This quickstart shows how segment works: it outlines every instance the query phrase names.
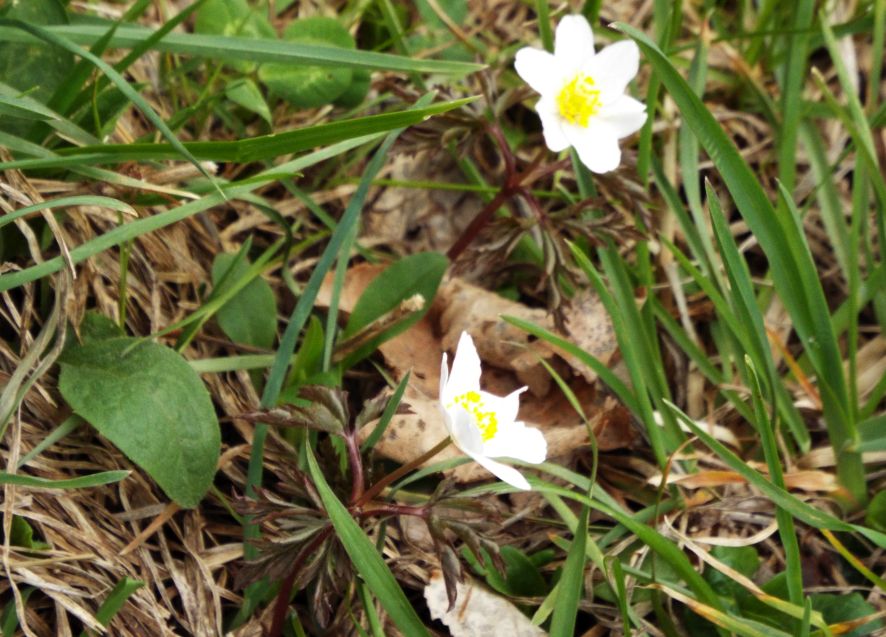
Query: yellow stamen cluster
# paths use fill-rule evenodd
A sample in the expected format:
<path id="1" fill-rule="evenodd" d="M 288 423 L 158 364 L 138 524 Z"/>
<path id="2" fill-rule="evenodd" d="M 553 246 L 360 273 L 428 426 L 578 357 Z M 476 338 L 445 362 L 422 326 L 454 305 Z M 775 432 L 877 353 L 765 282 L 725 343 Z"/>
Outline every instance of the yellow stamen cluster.
<path id="1" fill-rule="evenodd" d="M 498 426 L 497 416 L 494 411 L 487 410 L 484 402 L 480 394 L 475 391 L 469 391 L 455 397 L 450 405 L 457 405 L 473 416 L 476 423 L 481 432 L 481 436 L 484 441 L 489 441 L 496 435 Z"/>
<path id="2" fill-rule="evenodd" d="M 579 73 L 563 87 L 557 96 L 556 100 L 561 116 L 569 122 L 582 127 L 587 127 L 591 117 L 597 114 L 601 107 L 600 90 L 596 88 L 593 78 L 583 73 Z"/>

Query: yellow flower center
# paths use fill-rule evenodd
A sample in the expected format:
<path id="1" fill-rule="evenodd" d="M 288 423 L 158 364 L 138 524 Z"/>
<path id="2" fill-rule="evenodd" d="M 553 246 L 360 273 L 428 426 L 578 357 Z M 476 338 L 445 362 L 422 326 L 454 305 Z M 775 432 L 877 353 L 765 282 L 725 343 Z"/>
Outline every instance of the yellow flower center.
<path id="1" fill-rule="evenodd" d="M 595 86 L 595 82 L 593 78 L 583 73 L 578 73 L 572 80 L 565 84 L 557 96 L 556 100 L 561 116 L 569 122 L 582 127 L 587 127 L 591 117 L 597 114 L 601 107 L 600 92 Z"/>
<path id="2" fill-rule="evenodd" d="M 496 435 L 498 424 L 497 417 L 494 411 L 488 410 L 480 394 L 475 391 L 469 391 L 455 397 L 449 406 L 457 405 L 472 415 L 481 433 L 481 438 L 485 441 L 489 441 Z"/>

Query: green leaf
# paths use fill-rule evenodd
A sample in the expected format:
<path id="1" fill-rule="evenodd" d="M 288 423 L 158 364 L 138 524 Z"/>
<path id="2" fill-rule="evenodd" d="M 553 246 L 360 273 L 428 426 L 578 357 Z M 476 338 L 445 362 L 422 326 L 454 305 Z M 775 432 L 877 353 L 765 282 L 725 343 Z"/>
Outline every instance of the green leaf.
<path id="1" fill-rule="evenodd" d="M 304 108 L 318 107 L 332 102 L 344 94 L 350 85 L 353 77 L 353 70 L 346 67 L 326 67 L 303 65 L 293 65 L 273 63 L 262 65 L 259 70 L 259 79 L 274 93 L 297 107 Z M 356 49 L 356 43 L 348 31 L 336 19 L 320 16 L 316 16 L 291 22 L 284 33 L 284 38 L 288 41 L 300 44 L 339 47 L 345 49 Z"/>
<path id="2" fill-rule="evenodd" d="M 124 576 L 117 584 L 107 596 L 96 614 L 96 618 L 103 626 L 107 626 L 129 597 L 136 591 L 144 586 L 145 582 Z"/>
<path id="3" fill-rule="evenodd" d="M 125 336 L 125 334 L 118 324 L 108 317 L 97 311 L 92 310 L 85 313 L 78 330 L 81 342 L 86 343 Z M 75 344 L 68 347 L 78 347 Z"/>
<path id="4" fill-rule="evenodd" d="M 74 411 L 90 423 L 155 480 L 169 497 L 185 508 L 195 507 L 212 484 L 220 451 L 220 435 L 218 423 L 209 394 L 200 379 L 179 354 L 157 343 L 129 337 L 120 337 L 91 342 L 65 351 L 60 359 L 61 367 L 59 389 Z"/>
<path id="5" fill-rule="evenodd" d="M 712 450 L 732 469 L 741 475 L 750 484 L 756 487 L 776 505 L 787 511 L 794 517 L 813 527 L 837 531 L 858 532 L 881 548 L 886 548 L 886 534 L 858 525 L 845 522 L 797 498 L 787 491 L 776 486 L 769 480 L 749 466 L 746 462 L 718 441 L 672 403 L 665 401 L 668 407 L 673 410 L 678 419 L 684 424 L 705 444 Z"/>
<path id="6" fill-rule="evenodd" d="M 272 347 L 276 333 L 277 319 L 276 300 L 270 285 L 258 275 L 219 309 L 216 317 L 219 325 L 226 335 L 234 342 L 267 349 Z M 249 269 L 249 261 L 233 253 L 220 253 L 215 258 L 212 268 L 212 279 L 216 294 L 222 293 L 224 288 L 246 275 Z"/>
<path id="7" fill-rule="evenodd" d="M 309 472 L 339 539 L 357 571 L 393 621 L 403 634 L 413 637 L 427 637 L 429 633 L 373 544 L 330 488 L 317 462 L 313 452 L 308 445 L 306 452 Z"/>
<path id="8" fill-rule="evenodd" d="M 570 637 L 574 635 L 577 615 L 584 585 L 584 575 L 586 560 L 586 553 L 589 507 L 584 504 L 579 515 L 579 523 L 575 531 L 574 538 L 568 553 L 561 578 L 558 584 L 558 590 L 556 602 L 553 612 L 550 634 L 553 637 Z"/>
<path id="9" fill-rule="evenodd" d="M 418 59 L 370 51 L 357 51 L 327 46 L 302 44 L 285 41 L 171 32 L 151 46 L 151 50 L 223 60 L 243 60 L 255 62 L 280 62 L 295 65 L 306 64 L 407 72 L 445 73 L 462 75 L 482 70 L 485 66 L 474 63 Z M 62 35 L 79 44 L 92 45 L 107 34 L 106 24 L 75 24 L 48 28 L 51 33 Z M 154 31 L 140 26 L 122 25 L 112 35 L 109 46 L 119 48 L 132 48 L 150 39 Z M 33 43 L 36 37 L 15 29 L 0 27 L 0 41 Z"/>
<path id="10" fill-rule="evenodd" d="M 877 613 L 877 609 L 867 602 L 861 594 L 856 592 L 842 595 L 832 594 L 810 594 L 813 608 L 821 612 L 828 624 L 832 624 L 846 622 Z M 869 623 L 843 634 L 847 637 L 861 637 L 868 635 L 880 634 L 884 625 L 882 620 L 876 619 Z"/>
<path id="11" fill-rule="evenodd" d="M 347 108 L 354 108 L 360 105 L 366 97 L 369 91 L 371 83 L 371 76 L 368 70 L 361 69 L 355 69 L 353 73 L 352 80 L 348 87 L 334 102 L 335 105 Z"/>
<path id="12" fill-rule="evenodd" d="M 715 546 L 711 551 L 712 556 L 736 571 L 749 578 L 753 577 L 760 565 L 760 560 L 758 552 L 753 546 L 733 547 Z M 724 595 L 736 596 L 744 592 L 744 587 L 727 575 L 714 568 L 707 567 L 702 575 L 713 589 Z"/>
<path id="13" fill-rule="evenodd" d="M 276 39 L 276 32 L 266 16 L 266 11 L 250 8 L 246 0 L 208 0 L 197 13 L 194 28 L 195 32 L 199 34 L 227 36 L 238 36 L 246 38 L 255 38 Z M 230 67 L 244 73 L 252 72 L 255 68 L 256 63 L 242 60 L 228 61 Z"/>
<path id="14" fill-rule="evenodd" d="M 776 290 L 789 313 L 796 331 L 817 374 L 830 441 L 837 456 L 837 470 L 840 481 L 859 505 L 866 500 L 865 476 L 859 453 L 855 449 L 858 442 L 843 371 L 842 359 L 836 340 L 827 303 L 814 262 L 799 221 L 799 216 L 789 194 L 780 189 L 783 201 L 778 214 L 753 172 L 715 118 L 681 76 L 665 54 L 642 32 L 626 24 L 619 23 L 615 26 L 635 41 L 670 94 L 683 117 L 716 166 L 738 209 L 765 253 Z"/>
<path id="15" fill-rule="evenodd" d="M 109 484 L 121 481 L 129 475 L 131 471 L 121 470 L 105 471 L 69 479 L 62 479 L 54 480 L 19 474 L 11 474 L 4 472 L 0 472 L 0 484 L 8 484 L 35 488 L 54 489 L 74 489 L 87 488 Z"/>
<path id="16" fill-rule="evenodd" d="M 194 29 L 196 33 L 204 34 L 251 37 L 256 38 L 275 38 L 276 34 L 263 10 L 250 8 L 246 0 L 208 0 L 198 12 L 195 21 Z"/>
<path id="17" fill-rule="evenodd" d="M 236 81 L 228 85 L 225 91 L 226 97 L 233 102 L 249 111 L 259 115 L 270 125 L 272 125 L 272 118 L 270 110 L 261 92 L 256 84 L 251 79 L 245 78 Z"/>
<path id="18" fill-rule="evenodd" d="M 386 314 L 396 309 L 401 303 L 417 294 L 421 294 L 425 302 L 423 309 L 409 315 L 370 340 L 347 358 L 345 364 L 348 366 L 368 355 L 377 348 L 379 344 L 400 334 L 421 319 L 429 309 L 444 274 L 448 266 L 448 259 L 441 254 L 428 252 L 412 255 L 399 260 L 388 267 L 368 285 L 353 309 L 342 335 L 343 338 L 348 338 Z"/>
<path id="19" fill-rule="evenodd" d="M 874 496 L 870 502 L 866 514 L 865 521 L 867 525 L 875 529 L 886 532 L 886 491 L 879 491 Z"/>
<path id="20" fill-rule="evenodd" d="M 28 43 L 15 43 L 0 37 L 0 79 L 46 103 L 67 76 L 74 64 L 73 54 L 58 47 L 36 42 Z M 34 24 L 45 25 L 63 25 L 68 23 L 67 15 L 63 4 L 58 0 L 28 0 L 26 1 L 4 3 L 6 10 L 0 10 L 0 17 L 20 20 Z"/>

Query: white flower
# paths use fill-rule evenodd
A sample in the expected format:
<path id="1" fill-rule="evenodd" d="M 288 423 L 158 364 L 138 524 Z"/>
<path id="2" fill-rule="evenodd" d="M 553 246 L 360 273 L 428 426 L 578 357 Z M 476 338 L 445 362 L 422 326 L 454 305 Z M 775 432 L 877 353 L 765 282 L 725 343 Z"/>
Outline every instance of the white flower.
<path id="1" fill-rule="evenodd" d="M 542 122 L 545 141 L 550 150 L 557 152 L 573 146 L 584 164 L 594 172 L 601 173 L 613 170 L 619 165 L 621 156 L 618 140 L 639 130 L 646 120 L 645 104 L 625 94 L 626 87 L 637 73 L 639 65 L 639 49 L 633 41 L 621 41 L 607 47 L 595 54 L 592 30 L 586 19 L 578 14 L 562 17 L 557 27 L 554 54 L 527 46 L 516 53 L 515 70 L 541 96 L 535 108 Z"/>
<path id="2" fill-rule="evenodd" d="M 524 423 L 516 420 L 519 407 L 519 396 L 527 387 L 521 388 L 504 397 L 495 396 L 480 389 L 481 363 L 472 339 L 468 333 L 462 331 L 450 374 L 445 353 L 442 362 L 440 385 L 440 402 L 445 424 L 455 444 L 466 454 L 500 479 L 519 489 L 530 490 L 529 482 L 516 470 L 491 458 L 508 457 L 535 464 L 544 462 L 547 450 L 546 440 L 538 429 L 526 427 Z"/>

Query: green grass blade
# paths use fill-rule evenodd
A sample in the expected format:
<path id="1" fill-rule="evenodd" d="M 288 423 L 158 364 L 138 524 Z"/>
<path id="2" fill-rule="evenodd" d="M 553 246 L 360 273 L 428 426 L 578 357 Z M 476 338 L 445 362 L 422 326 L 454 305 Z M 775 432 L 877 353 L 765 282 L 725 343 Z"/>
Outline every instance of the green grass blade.
<path id="1" fill-rule="evenodd" d="M 788 50 L 780 78 L 782 91 L 780 112 L 783 118 L 777 129 L 777 155 L 779 178 L 789 192 L 793 192 L 796 178 L 797 157 L 796 152 L 798 129 L 803 111 L 800 105 L 803 87 L 808 75 L 807 60 L 809 31 L 814 16 L 815 0 L 798 0 L 791 13 L 793 19 L 789 31 L 786 28 L 784 37 L 788 40 Z"/>
<path id="2" fill-rule="evenodd" d="M 90 52 L 78 46 L 66 38 L 44 28 L 17 20 L 0 18 L 0 26 L 5 25 L 28 33 L 42 41 L 62 48 L 89 61 L 105 74 L 115 85 L 143 114 L 161 133 L 178 153 L 194 165 L 209 181 L 214 180 L 198 161 L 182 144 L 162 119 L 131 85 L 111 66 Z"/>
<path id="3" fill-rule="evenodd" d="M 80 246 L 71 249 L 70 258 L 76 264 L 103 251 L 192 216 L 224 202 L 224 197 L 217 193 L 213 193 L 162 213 L 121 225 Z M 228 198 L 233 199 L 250 193 L 266 183 L 301 170 L 380 137 L 380 134 L 351 139 L 305 155 L 285 164 L 268 169 L 258 175 L 224 187 Z M 0 275 L 0 291 L 4 291 L 33 281 L 58 271 L 65 265 L 62 256 L 58 256 L 21 271 Z"/>
<path id="4" fill-rule="evenodd" d="M 308 445 L 306 452 L 309 473 L 342 545 L 350 558 L 355 568 L 373 594 L 380 602 L 396 626 L 406 635 L 417 637 L 430 635 L 373 544 L 330 488 L 317 462 L 313 452 Z"/>
<path id="5" fill-rule="evenodd" d="M 857 453 L 849 450 L 855 444 L 854 425 L 850 420 L 849 397 L 842 369 L 842 359 L 831 324 L 827 303 L 804 237 L 797 224 L 793 202 L 789 202 L 790 218 L 781 219 L 741 155 L 715 119 L 663 53 L 646 35 L 630 26 L 619 23 L 616 27 L 635 40 L 671 95 L 680 111 L 719 171 L 741 214 L 756 237 L 768 258 L 776 289 L 785 305 L 818 375 L 831 442 L 839 456 L 838 471 L 841 482 L 858 505 L 867 500 L 864 470 Z"/>
<path id="6" fill-rule="evenodd" d="M 32 215 L 38 211 L 77 206 L 90 206 L 103 207 L 118 212 L 137 214 L 130 204 L 109 197 L 88 195 L 77 195 L 47 200 L 18 209 L 0 217 L 0 228 L 18 219 Z"/>
<path id="7" fill-rule="evenodd" d="M 822 528 L 835 531 L 858 532 L 881 548 L 886 548 L 886 534 L 866 527 L 845 522 L 821 510 L 815 508 L 775 485 L 749 466 L 746 462 L 706 432 L 687 416 L 673 403 L 668 404 L 681 421 L 710 448 L 733 470 L 758 489 L 778 506 L 786 510 L 796 518 L 815 528 Z"/>
<path id="8" fill-rule="evenodd" d="M 131 471 L 125 470 L 115 470 L 96 473 L 75 478 L 54 480 L 19 474 L 12 474 L 5 472 L 0 472 L 0 484 L 5 484 L 35 488 L 52 489 L 75 489 L 88 488 L 110 484 L 118 482 L 128 477 Z"/>
<path id="9" fill-rule="evenodd" d="M 573 637 L 581 597 L 584 586 L 584 575 L 586 559 L 586 549 L 588 526 L 589 506 L 583 506 L 579 515 L 578 523 L 558 585 L 558 592 L 551 622 L 551 628 L 549 634 L 553 637 Z"/>
<path id="10" fill-rule="evenodd" d="M 780 489 L 785 489 L 782 465 L 780 459 L 774 426 L 766 412 L 763 395 L 751 357 L 745 356 L 751 382 L 750 386 L 754 408 L 756 431 L 760 435 L 764 456 L 772 483 Z M 784 552 L 786 567 L 787 585 L 790 602 L 801 607 L 804 602 L 803 587 L 802 564 L 799 546 L 791 514 L 779 506 L 776 510 L 776 519 Z"/>
<path id="11" fill-rule="evenodd" d="M 233 141 L 207 142 L 186 142 L 181 146 L 197 160 L 205 160 L 243 163 L 270 160 L 281 155 L 299 152 L 365 135 L 387 131 L 421 122 L 429 117 L 458 108 L 473 101 L 474 97 L 435 104 L 421 109 L 411 109 L 340 121 Z M 134 143 L 128 144 L 72 147 L 59 150 L 56 157 L 18 160 L 0 163 L 0 169 L 35 169 L 77 166 L 100 163 L 117 163 L 133 161 L 154 161 L 179 158 L 179 152 L 174 144 L 160 143 Z"/>
<path id="12" fill-rule="evenodd" d="M 374 446 L 383 435 L 386 429 L 397 410 L 407 387 L 411 374 L 411 369 L 404 376 L 396 388 L 385 407 L 383 412 L 376 426 L 370 434 L 364 441 L 361 446 L 361 451 L 365 453 L 372 449 Z"/>
<path id="13" fill-rule="evenodd" d="M 122 607 L 130 596 L 145 585 L 143 581 L 138 580 L 124 576 L 117 584 L 108 595 L 96 613 L 95 617 L 102 625 L 107 626 L 113 618 Z M 86 634 L 84 631 L 81 636 Z"/>
<path id="14" fill-rule="evenodd" d="M 483 65 L 464 62 L 429 60 L 361 50 L 353 50 L 329 46 L 302 44 L 284 40 L 260 39 L 232 36 L 221 36 L 172 32 L 154 44 L 153 50 L 225 61 L 236 60 L 264 63 L 269 62 L 319 66 L 344 66 L 357 69 L 466 75 L 483 69 Z M 44 30 L 82 45 L 92 45 L 106 34 L 107 25 L 77 24 L 49 27 Z M 132 25 L 118 27 L 110 41 L 109 47 L 129 49 L 137 47 L 152 38 L 154 32 L 150 29 Z M 34 43 L 36 35 L 30 36 L 14 29 L 0 28 L 0 41 Z"/>

